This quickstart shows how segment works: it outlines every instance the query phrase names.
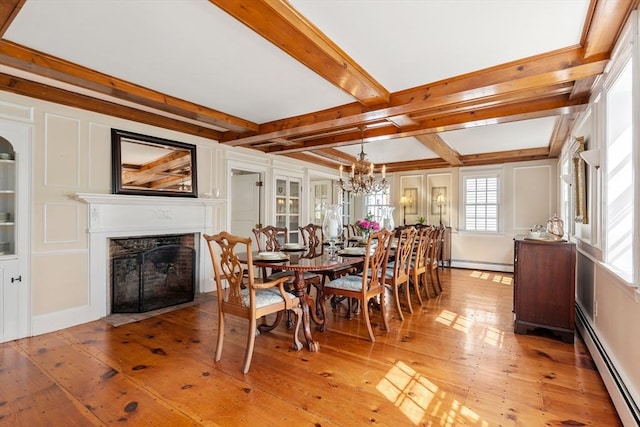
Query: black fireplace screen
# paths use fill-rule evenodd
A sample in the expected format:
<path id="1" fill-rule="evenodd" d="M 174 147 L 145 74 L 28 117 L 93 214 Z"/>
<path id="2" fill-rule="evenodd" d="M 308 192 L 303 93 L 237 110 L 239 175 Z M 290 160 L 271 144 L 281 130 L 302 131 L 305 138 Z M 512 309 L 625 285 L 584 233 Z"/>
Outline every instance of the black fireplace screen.
<path id="1" fill-rule="evenodd" d="M 194 299 L 195 270 L 195 252 L 192 235 L 145 237 L 140 238 L 112 239 L 111 255 L 112 259 L 111 271 L 112 277 L 112 313 L 132 313 L 145 312 L 191 301 Z"/>

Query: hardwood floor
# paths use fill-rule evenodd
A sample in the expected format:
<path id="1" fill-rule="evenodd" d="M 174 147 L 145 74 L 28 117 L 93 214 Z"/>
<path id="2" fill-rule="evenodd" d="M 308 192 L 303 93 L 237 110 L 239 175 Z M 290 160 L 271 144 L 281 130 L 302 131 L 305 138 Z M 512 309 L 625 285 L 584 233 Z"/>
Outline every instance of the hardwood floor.
<path id="1" fill-rule="evenodd" d="M 257 338 L 251 370 L 244 376 L 241 371 L 247 326 L 230 317 L 222 360 L 214 363 L 217 317 L 214 298 L 193 306 L 115 328 L 101 320 L 36 337 L 0 344 L 0 425 L 23 426 L 152 425 L 166 426 L 303 425 L 328 426 L 374 425 L 389 426 L 582 426 L 613 426 L 622 425 L 583 342 L 577 337 L 575 344 L 567 344 L 548 336 L 514 336 L 512 314 L 512 275 L 446 268 L 442 274 L 444 295 L 426 302 L 401 323 L 389 304 L 390 332 L 385 334 L 376 326 L 376 344 L 368 342 L 366 328 L 359 316 L 351 320 L 344 319 L 344 311 L 328 313 L 328 332 L 312 331 L 321 346 L 318 353 L 290 351 L 291 335 L 284 325 Z M 379 312 L 371 319 L 379 325 Z"/>

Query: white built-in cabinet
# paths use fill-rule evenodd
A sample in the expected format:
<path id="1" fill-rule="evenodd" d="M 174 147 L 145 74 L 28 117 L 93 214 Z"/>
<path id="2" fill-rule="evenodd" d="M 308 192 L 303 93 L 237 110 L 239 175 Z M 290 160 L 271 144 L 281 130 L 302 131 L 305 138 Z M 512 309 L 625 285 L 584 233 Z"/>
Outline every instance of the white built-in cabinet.
<path id="1" fill-rule="evenodd" d="M 30 216 L 29 207 L 31 156 L 30 152 L 31 142 L 31 125 L 0 120 L 0 343 L 30 335 L 31 304 L 29 274 L 29 230 Z"/>

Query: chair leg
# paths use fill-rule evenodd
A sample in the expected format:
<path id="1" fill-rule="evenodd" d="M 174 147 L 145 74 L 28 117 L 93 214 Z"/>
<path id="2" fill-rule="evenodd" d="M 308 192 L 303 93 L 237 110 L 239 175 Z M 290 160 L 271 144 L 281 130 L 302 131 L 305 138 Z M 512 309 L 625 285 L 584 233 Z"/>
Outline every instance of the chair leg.
<path id="1" fill-rule="evenodd" d="M 443 288 L 442 287 L 439 273 L 439 269 L 437 267 L 436 269 L 436 274 L 437 282 L 439 290 L 439 293 L 441 293 L 443 292 Z"/>
<path id="2" fill-rule="evenodd" d="M 264 323 L 263 323 L 257 326 L 258 330 L 262 333 L 268 332 L 276 328 L 279 324 L 283 316 L 284 311 L 280 311 L 276 313 L 276 317 L 271 325 Z"/>
<path id="3" fill-rule="evenodd" d="M 364 302 L 366 303 L 362 303 L 363 307 L 362 311 L 364 315 L 364 320 L 365 320 L 369 336 L 371 342 L 375 342 L 375 336 L 374 336 L 370 318 L 369 311 L 368 303 Z"/>
<path id="4" fill-rule="evenodd" d="M 427 271 L 425 270 L 420 276 L 420 282 L 422 283 L 422 287 L 427 299 L 430 300 L 431 298 L 430 292 L 428 286 L 428 282 Z"/>
<path id="5" fill-rule="evenodd" d="M 287 329 L 291 329 L 293 325 L 293 321 L 291 319 L 291 314 L 290 310 L 287 310 L 287 321 L 286 323 Z"/>
<path id="6" fill-rule="evenodd" d="M 423 301 L 421 295 L 421 283 L 420 278 L 422 277 L 415 273 L 412 276 L 412 278 L 413 284 L 417 299 L 421 307 L 423 305 Z"/>
<path id="7" fill-rule="evenodd" d="M 320 314 L 318 315 L 322 316 L 322 322 L 320 325 L 320 332 L 326 332 L 327 328 L 327 309 L 326 305 L 329 298 L 325 297 L 323 292 L 322 298 L 318 297 L 318 300 L 317 304 L 320 308 Z"/>
<path id="8" fill-rule="evenodd" d="M 347 300 L 347 316 L 345 316 L 349 319 L 352 319 L 353 315 L 352 310 L 352 304 L 351 298 L 346 298 Z"/>
<path id="9" fill-rule="evenodd" d="M 435 294 L 437 296 L 439 295 L 438 288 L 437 290 L 436 276 L 433 268 L 430 267 L 429 274 L 430 272 L 430 281 Z"/>
<path id="10" fill-rule="evenodd" d="M 392 284 L 392 287 L 394 292 L 394 296 L 396 308 L 399 317 L 401 321 L 404 321 L 404 316 L 402 312 L 400 303 L 399 294 L 399 286 L 396 284 Z"/>
<path id="11" fill-rule="evenodd" d="M 216 350 L 215 357 L 215 361 L 219 361 L 221 358 L 223 346 L 225 325 L 224 324 L 224 313 L 219 311 L 218 328 L 218 334 Z"/>
<path id="12" fill-rule="evenodd" d="M 301 307 L 295 307 L 290 310 L 293 311 L 296 318 L 294 331 L 293 334 L 293 343 L 292 348 L 297 351 L 301 350 L 303 346 L 302 342 L 298 338 L 302 317 L 302 311 Z"/>
<path id="13" fill-rule="evenodd" d="M 251 318 L 249 324 L 247 343 L 247 347 L 243 366 L 242 371 L 243 374 L 246 374 L 249 370 L 252 358 L 255 342 L 256 330 L 257 332 L 256 325 L 256 318 Z"/>
<path id="14" fill-rule="evenodd" d="M 407 303 L 408 309 L 411 314 L 413 314 L 413 310 L 411 302 L 410 291 L 410 285 L 409 280 L 406 281 L 404 285 L 405 289 Z"/>
<path id="15" fill-rule="evenodd" d="M 385 292 L 382 292 L 380 295 L 381 317 L 382 316 L 383 323 L 383 327 L 385 331 L 389 331 L 388 319 L 387 318 L 385 296 Z"/>

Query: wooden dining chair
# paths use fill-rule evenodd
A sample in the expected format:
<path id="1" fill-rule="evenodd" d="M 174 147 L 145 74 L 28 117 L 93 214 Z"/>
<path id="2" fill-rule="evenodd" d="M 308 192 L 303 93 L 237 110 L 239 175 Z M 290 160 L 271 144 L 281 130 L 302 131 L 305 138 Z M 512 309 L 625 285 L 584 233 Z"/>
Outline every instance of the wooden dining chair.
<path id="1" fill-rule="evenodd" d="M 323 244 L 324 240 L 324 236 L 322 226 L 313 223 L 307 224 L 309 225 L 299 227 L 300 234 L 301 234 L 304 246 L 310 251 L 320 254 L 323 252 L 324 248 Z"/>
<path id="2" fill-rule="evenodd" d="M 265 251 L 272 252 L 276 252 L 280 251 L 282 245 L 288 243 L 288 235 L 289 235 L 287 227 L 278 227 L 269 225 L 264 227 L 251 229 L 254 235 L 257 247 L 259 252 Z M 262 270 L 262 278 L 268 278 L 270 277 L 267 272 L 267 268 L 263 267 Z M 286 273 L 291 276 L 291 272 Z M 274 273 L 278 271 L 274 271 Z"/>
<path id="3" fill-rule="evenodd" d="M 385 284 L 391 287 L 394 295 L 395 303 L 400 320 L 404 321 L 404 316 L 402 312 L 400 298 L 399 296 L 401 288 L 405 296 L 407 308 L 410 313 L 413 313 L 410 294 L 409 283 L 411 262 L 415 239 L 417 231 L 414 227 L 407 227 L 397 232 L 397 245 L 395 249 L 395 256 L 393 262 L 388 263 L 385 270 Z"/>
<path id="4" fill-rule="evenodd" d="M 445 230 L 443 226 L 434 227 L 431 228 L 428 251 L 427 264 L 427 269 L 432 287 L 435 294 L 437 297 L 442 291 L 439 274 L 439 267 L 441 247 L 443 235 Z"/>
<path id="5" fill-rule="evenodd" d="M 283 244 L 288 243 L 288 237 L 289 235 L 287 227 L 278 227 L 269 225 L 259 228 L 251 229 L 254 234 L 257 246 L 259 251 L 280 251 Z"/>
<path id="6" fill-rule="evenodd" d="M 261 228 L 252 229 L 258 246 L 258 251 L 265 251 L 274 252 L 281 251 L 284 244 L 288 243 L 288 237 L 289 235 L 287 227 L 278 227 L 269 225 Z M 278 270 L 277 267 L 273 267 L 268 275 L 266 268 L 262 268 L 262 276 L 267 278 L 267 280 L 274 280 L 283 277 L 289 278 L 286 283 L 287 289 L 291 290 L 295 276 L 294 271 L 286 271 Z M 322 277 L 316 273 L 310 272 L 304 272 L 303 276 L 308 289 L 312 285 L 317 288 L 321 286 Z M 292 323 L 290 316 L 287 313 L 287 325 L 290 327 Z M 278 325 L 279 318 L 270 327 L 274 328 Z"/>
<path id="7" fill-rule="evenodd" d="M 429 234 L 431 231 L 430 227 L 422 226 L 417 229 L 417 232 L 412 257 L 409 274 L 410 278 L 410 282 L 415 290 L 417 299 L 420 305 L 423 305 L 422 292 L 425 292 L 428 299 L 430 299 L 430 295 L 427 288 L 427 266 L 428 252 L 430 240 Z"/>
<path id="8" fill-rule="evenodd" d="M 286 291 L 284 285 L 288 278 L 284 277 L 269 281 L 264 281 L 254 278 L 253 271 L 252 248 L 252 241 L 250 237 L 245 238 L 224 232 L 215 235 L 203 235 L 208 247 L 211 258 L 216 286 L 216 291 L 218 311 L 218 336 L 215 357 L 216 362 L 221 359 L 225 334 L 225 316 L 228 314 L 248 320 L 248 327 L 246 349 L 242 372 L 247 374 L 251 363 L 257 331 L 257 319 L 270 314 L 277 313 L 277 317 L 281 317 L 283 310 L 293 311 L 296 316 L 292 349 L 299 350 L 303 347 L 298 337 L 302 316 L 299 298 Z M 246 252 L 247 260 L 247 277 L 244 276 L 243 266 L 240 262 L 236 252 Z"/>
<path id="9" fill-rule="evenodd" d="M 345 246 L 360 246 L 360 240 L 363 236 L 362 230 L 354 224 L 347 224 L 346 226 L 348 229 L 348 237 L 345 237 Z"/>
<path id="10" fill-rule="evenodd" d="M 369 309 L 369 301 L 380 297 L 379 305 L 383 322 L 383 327 L 385 331 L 389 330 L 386 311 L 384 279 L 393 233 L 383 228 L 383 230 L 370 234 L 365 251 L 364 262 L 365 267 L 360 275 L 349 274 L 330 281 L 325 284 L 322 308 L 325 321 L 321 327 L 321 331 L 326 331 L 326 301 L 334 296 L 343 296 L 349 298 L 354 298 L 358 300 L 366 323 L 370 341 L 376 342 L 371 323 Z M 352 315 L 350 310 L 347 316 Z"/>
<path id="11" fill-rule="evenodd" d="M 302 236 L 303 242 L 310 256 L 321 255 L 324 251 L 324 236 L 322 226 L 311 223 L 305 226 L 299 227 L 299 230 Z M 343 275 L 357 271 L 357 266 L 350 266 L 346 267 L 339 267 L 332 269 L 323 269 L 322 271 L 314 272 L 320 275 L 321 279 L 319 283 L 311 282 L 316 288 L 317 293 L 316 304 L 316 313 L 322 316 L 322 311 L 320 305 L 322 303 L 323 287 L 327 280 L 333 280 Z M 310 285 L 308 285 L 307 294 L 310 290 Z"/>

